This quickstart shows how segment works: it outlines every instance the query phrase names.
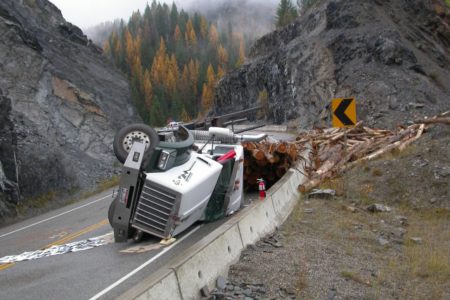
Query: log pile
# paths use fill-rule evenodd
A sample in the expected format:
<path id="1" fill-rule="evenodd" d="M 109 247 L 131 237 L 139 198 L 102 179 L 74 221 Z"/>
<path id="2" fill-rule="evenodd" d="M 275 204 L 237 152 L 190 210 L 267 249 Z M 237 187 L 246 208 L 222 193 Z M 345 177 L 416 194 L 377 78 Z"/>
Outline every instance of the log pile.
<path id="1" fill-rule="evenodd" d="M 311 147 L 309 160 L 311 164 L 305 170 L 309 180 L 298 187 L 299 191 L 304 193 L 319 185 L 323 180 L 331 178 L 360 163 L 369 161 L 394 150 L 402 151 L 413 142 L 421 137 L 427 127 L 438 123 L 450 125 L 450 111 L 431 118 L 417 121 L 412 125 L 392 130 L 373 129 L 365 126 L 360 122 L 351 128 L 345 128 L 316 129 L 298 135 L 295 142 L 277 142 L 273 143 L 265 141 L 259 143 L 247 142 L 243 143 L 245 159 L 244 164 L 244 186 L 252 190 L 258 190 L 258 178 L 264 178 L 267 189 L 282 177 L 298 158 L 304 159 L 299 155 L 306 147 Z"/>
<path id="2" fill-rule="evenodd" d="M 304 193 L 319 185 L 323 180 L 331 178 L 360 163 L 372 160 L 394 150 L 402 151 L 409 145 L 421 137 L 427 127 L 431 124 L 450 124 L 449 111 L 438 116 L 424 120 L 419 120 L 414 124 L 407 127 L 402 127 L 392 131 L 390 130 L 373 129 L 363 126 L 362 121 L 352 128 L 344 129 L 338 128 L 322 130 L 318 129 L 299 135 L 296 142 L 300 147 L 306 143 L 310 143 L 312 147 L 310 158 L 312 165 L 307 171 L 309 180 L 298 187 L 299 191 Z"/>
<path id="3" fill-rule="evenodd" d="M 299 157 L 299 153 L 304 147 L 293 142 L 275 142 L 263 141 L 258 143 L 252 142 L 243 142 L 244 154 L 245 158 L 244 163 L 244 186 L 249 190 L 258 190 L 258 179 L 263 178 L 267 189 L 281 178 Z"/>

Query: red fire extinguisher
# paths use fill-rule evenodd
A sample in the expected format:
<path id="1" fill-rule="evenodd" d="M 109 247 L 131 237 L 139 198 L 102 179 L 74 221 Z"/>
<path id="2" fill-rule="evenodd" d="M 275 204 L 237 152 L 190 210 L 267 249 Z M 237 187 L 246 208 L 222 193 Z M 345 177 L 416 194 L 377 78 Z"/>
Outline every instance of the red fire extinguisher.
<path id="1" fill-rule="evenodd" d="M 259 182 L 258 186 L 259 190 L 259 196 L 260 200 L 263 200 L 266 196 L 266 190 L 265 183 L 263 178 L 261 178 L 257 180 Z"/>

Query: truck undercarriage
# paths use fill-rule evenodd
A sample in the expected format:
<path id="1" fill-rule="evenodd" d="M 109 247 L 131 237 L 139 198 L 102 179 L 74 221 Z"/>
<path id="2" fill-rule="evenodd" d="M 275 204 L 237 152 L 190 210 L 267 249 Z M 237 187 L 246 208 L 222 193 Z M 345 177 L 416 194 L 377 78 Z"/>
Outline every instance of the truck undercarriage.
<path id="1" fill-rule="evenodd" d="M 181 124 L 155 132 L 151 127 L 141 124 L 133 124 L 119 131 L 114 142 L 114 148 L 117 158 L 124 164 L 117 195 L 110 205 L 108 216 L 110 223 L 113 228 L 116 242 L 126 242 L 130 238 L 137 240 L 145 233 L 165 239 L 175 236 L 188 228 L 197 221 L 210 221 L 219 219 L 240 209 L 243 198 L 243 171 L 244 153 L 240 141 L 248 140 L 257 141 L 264 139 L 267 135 L 239 135 L 226 128 L 210 127 L 208 131 L 202 130 L 189 130 Z"/>

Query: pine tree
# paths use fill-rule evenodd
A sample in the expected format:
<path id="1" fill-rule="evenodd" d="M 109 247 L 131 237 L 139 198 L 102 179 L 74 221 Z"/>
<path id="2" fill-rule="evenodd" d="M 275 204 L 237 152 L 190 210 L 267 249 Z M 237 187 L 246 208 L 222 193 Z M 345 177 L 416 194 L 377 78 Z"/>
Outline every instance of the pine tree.
<path id="1" fill-rule="evenodd" d="M 191 118 L 188 113 L 185 107 L 183 106 L 180 116 L 181 121 L 186 122 L 192 121 L 191 120 Z"/>
<path id="2" fill-rule="evenodd" d="M 217 50 L 217 55 L 219 66 L 224 70 L 226 70 L 228 65 L 228 61 L 229 59 L 227 50 L 221 45 L 220 44 Z"/>
<path id="3" fill-rule="evenodd" d="M 138 11 L 133 14 L 127 25 L 122 20 L 118 29 L 113 31 L 104 46 L 105 56 L 111 59 L 119 69 L 128 75 L 133 100 L 144 121 L 149 122 L 153 125 L 162 125 L 168 117 L 187 120 L 192 116 L 204 113 L 211 109 L 214 101 L 214 89 L 218 80 L 223 77 L 227 70 L 243 63 L 245 59 L 245 45 L 246 41 L 240 33 L 234 33 L 230 22 L 227 30 L 219 33 L 215 25 L 208 22 L 204 17 L 197 13 L 191 16 L 183 10 L 179 11 L 175 4 L 170 5 L 161 4 L 153 0 L 152 5 L 147 4 L 143 15 Z"/>
<path id="4" fill-rule="evenodd" d="M 205 40 L 208 34 L 208 23 L 206 19 L 202 16 L 200 18 L 200 33 L 203 40 Z"/>
<path id="5" fill-rule="evenodd" d="M 193 92 L 196 97 L 198 89 L 197 87 L 199 79 L 199 65 L 198 61 L 194 61 L 192 58 L 189 62 L 188 66 L 189 76 L 189 80 L 191 83 Z"/>
<path id="6" fill-rule="evenodd" d="M 176 25 L 174 33 L 174 41 L 177 42 L 180 40 L 182 35 L 179 25 Z"/>
<path id="7" fill-rule="evenodd" d="M 241 36 L 237 39 L 239 39 L 239 52 L 238 59 L 236 63 L 236 67 L 240 67 L 245 61 L 245 47 L 244 40 L 242 36 Z"/>
<path id="8" fill-rule="evenodd" d="M 110 46 L 109 41 L 105 41 L 105 43 L 103 45 L 103 52 L 106 57 L 111 57 L 112 53 L 111 55 L 111 50 Z"/>
<path id="9" fill-rule="evenodd" d="M 219 80 L 224 76 L 226 72 L 225 71 L 221 66 L 221 65 L 218 66 L 217 75 L 217 80 Z"/>
<path id="10" fill-rule="evenodd" d="M 143 86 L 143 90 L 145 105 L 145 106 L 149 112 L 150 111 L 152 106 L 153 90 L 151 82 L 150 73 L 147 69 L 144 74 L 144 78 L 143 79 L 144 81 Z"/>
<path id="11" fill-rule="evenodd" d="M 213 23 L 210 27 L 209 31 L 208 40 L 211 45 L 215 48 L 217 47 L 219 39 L 219 35 L 217 31 L 217 29 Z"/>
<path id="12" fill-rule="evenodd" d="M 163 38 L 161 36 L 159 49 L 154 57 L 151 69 L 151 77 L 153 81 L 157 84 L 162 84 L 166 73 L 167 65 L 167 57 L 166 46 Z"/>
<path id="13" fill-rule="evenodd" d="M 298 13 L 297 9 L 291 0 L 281 0 L 278 6 L 276 16 L 276 27 L 278 28 L 283 27 L 291 23 L 298 17 Z"/>
<path id="14" fill-rule="evenodd" d="M 213 92 L 211 87 L 205 83 L 203 84 L 202 93 L 201 103 L 202 105 L 202 111 L 205 112 L 206 112 L 212 108 L 213 102 Z"/>
<path id="15" fill-rule="evenodd" d="M 216 82 L 216 78 L 213 66 L 210 64 L 209 63 L 207 70 L 207 77 L 206 75 L 207 84 L 213 88 Z"/>
<path id="16" fill-rule="evenodd" d="M 185 38 L 188 46 L 196 46 L 197 44 L 197 38 L 193 25 L 192 20 L 191 22 L 190 18 L 186 25 L 186 27 Z"/>
<path id="17" fill-rule="evenodd" d="M 170 14 L 170 32 L 173 33 L 174 33 L 175 29 L 178 25 L 178 19 L 179 15 L 177 7 L 174 2 L 173 4 L 172 2 L 172 6 Z"/>

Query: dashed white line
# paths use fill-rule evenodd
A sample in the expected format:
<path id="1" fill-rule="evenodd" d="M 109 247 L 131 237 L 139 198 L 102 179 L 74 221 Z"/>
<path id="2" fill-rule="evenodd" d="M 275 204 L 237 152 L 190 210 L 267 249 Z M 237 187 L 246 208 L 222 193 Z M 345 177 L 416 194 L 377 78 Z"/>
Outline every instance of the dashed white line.
<path id="1" fill-rule="evenodd" d="M 200 225 L 188 233 L 173 244 L 169 246 L 147 261 L 114 283 L 95 295 L 88 300 L 95 300 L 99 298 L 107 293 L 135 274 L 137 273 L 145 267 L 150 264 L 157 259 L 170 250 L 175 246 L 181 242 L 200 228 L 203 225 Z"/>
<path id="2" fill-rule="evenodd" d="M 56 218 L 67 214 L 85 207 L 89 206 L 107 198 L 111 196 L 112 196 L 112 193 L 101 198 L 88 203 L 72 209 L 68 211 L 59 214 L 43 220 L 34 223 L 23 227 L 4 234 L 0 235 L 0 238 L 2 238 L 10 235 L 24 230 L 34 226 L 38 225 Z"/>

